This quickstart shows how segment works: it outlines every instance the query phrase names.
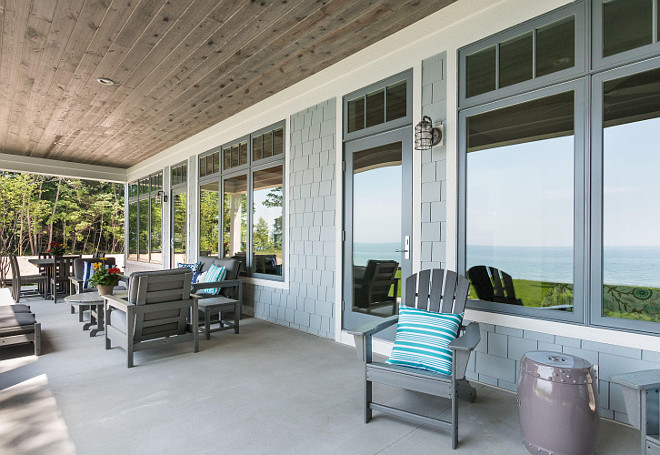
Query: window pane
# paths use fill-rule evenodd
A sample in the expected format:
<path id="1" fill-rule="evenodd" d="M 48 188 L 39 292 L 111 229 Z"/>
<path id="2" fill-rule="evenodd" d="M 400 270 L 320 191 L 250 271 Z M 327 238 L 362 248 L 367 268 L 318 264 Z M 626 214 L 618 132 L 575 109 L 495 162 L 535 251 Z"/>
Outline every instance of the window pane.
<path id="1" fill-rule="evenodd" d="M 283 154 L 284 150 L 283 129 L 281 128 L 276 130 L 273 133 L 273 154 L 276 155 Z"/>
<path id="2" fill-rule="evenodd" d="M 500 44 L 499 62 L 499 88 L 505 87 L 528 80 L 532 78 L 533 64 L 533 40 L 532 33 L 530 32 L 521 36 L 505 41 Z"/>
<path id="3" fill-rule="evenodd" d="M 187 165 L 185 164 L 181 166 L 181 183 L 183 183 L 187 181 Z"/>
<path id="4" fill-rule="evenodd" d="M 179 193 L 174 195 L 173 208 L 173 213 L 172 217 L 173 221 L 172 231 L 173 243 L 173 248 L 174 252 L 172 260 L 172 265 L 176 267 L 176 263 L 186 263 L 186 249 L 187 227 L 187 199 L 185 191 L 184 193 Z"/>
<path id="5" fill-rule="evenodd" d="M 235 167 L 239 165 L 240 164 L 239 159 L 239 146 L 234 144 L 231 148 L 231 167 Z"/>
<path id="6" fill-rule="evenodd" d="M 653 14 L 653 0 L 613 0 L 603 4 L 603 57 L 609 56 L 645 45 L 650 44 L 652 40 Z"/>
<path id="7" fill-rule="evenodd" d="M 235 177 L 224 180 L 223 207 L 223 245 L 224 253 L 223 257 L 234 257 L 240 260 L 243 265 L 243 270 L 246 270 L 247 232 L 247 174 Z"/>
<path id="8" fill-rule="evenodd" d="M 367 95 L 366 98 L 366 126 L 368 127 L 384 123 L 385 119 L 384 102 L 385 104 L 384 95 L 385 97 L 384 88 L 378 91 Z"/>
<path id="9" fill-rule="evenodd" d="M 657 209 L 660 198 L 660 187 L 657 174 L 660 167 L 660 155 L 658 151 L 658 132 L 660 128 L 660 70 L 654 70 L 606 82 L 604 86 L 603 181 L 603 310 L 604 316 L 660 322 L 660 217 L 660 213 Z"/>
<path id="10" fill-rule="evenodd" d="M 254 161 L 259 160 L 263 158 L 263 154 L 262 141 L 263 137 L 264 136 L 261 135 L 257 136 L 252 139 L 253 149 L 253 159 Z"/>
<path id="11" fill-rule="evenodd" d="M 219 159 L 219 152 L 215 152 L 212 156 L 213 170 L 214 173 L 220 172 Z"/>
<path id="12" fill-rule="evenodd" d="M 226 148 L 224 149 L 223 150 L 223 165 L 224 169 L 230 169 L 231 167 L 231 148 Z"/>
<path id="13" fill-rule="evenodd" d="M 248 146 L 247 141 L 240 144 L 239 145 L 239 161 L 241 165 L 247 164 L 248 162 Z"/>
<path id="14" fill-rule="evenodd" d="M 466 262 L 471 285 L 471 298 L 498 303 L 571 312 L 573 307 L 574 171 L 574 97 L 572 91 L 473 116 L 468 119 Z"/>
<path id="15" fill-rule="evenodd" d="M 139 261 L 148 261 L 149 259 L 148 255 L 149 237 L 149 199 L 144 199 L 139 201 L 139 244 L 138 242 L 139 250 Z"/>
<path id="16" fill-rule="evenodd" d="M 348 102 L 348 133 L 360 130 L 364 128 L 364 98 L 362 97 Z"/>
<path id="17" fill-rule="evenodd" d="M 407 104 L 407 81 L 403 81 L 387 87 L 386 114 L 386 121 L 391 121 L 406 116 Z"/>
<path id="18" fill-rule="evenodd" d="M 151 244 L 151 250 L 150 261 L 154 263 L 162 263 L 162 204 L 158 203 L 156 197 L 151 197 L 151 234 L 150 238 Z"/>
<path id="19" fill-rule="evenodd" d="M 140 187 L 139 191 L 140 195 L 144 195 L 149 193 L 149 179 L 147 178 L 139 180 L 139 187 Z"/>
<path id="20" fill-rule="evenodd" d="M 283 192 L 283 166 L 279 166 L 259 171 L 253 173 L 253 203 L 254 207 L 253 218 L 253 272 L 260 273 L 278 276 L 282 276 Z"/>
<path id="21" fill-rule="evenodd" d="M 496 77 L 496 51 L 494 46 L 472 54 L 466 57 L 466 96 L 471 97 L 491 91 L 495 89 Z"/>
<path id="22" fill-rule="evenodd" d="M 200 171 L 200 177 L 207 175 L 206 162 L 206 157 L 203 157 L 199 159 Z"/>
<path id="23" fill-rule="evenodd" d="M 200 256 L 218 257 L 219 227 L 219 190 L 217 181 L 200 186 L 200 229 L 199 240 L 200 244 L 199 248 Z"/>
<path id="24" fill-rule="evenodd" d="M 263 134 L 263 156 L 264 158 L 273 156 L 272 155 L 272 147 L 273 143 L 272 138 L 272 131 Z"/>
<path id="25" fill-rule="evenodd" d="M 137 210 L 137 202 L 133 202 L 129 204 L 129 228 L 128 243 L 129 241 L 128 250 L 128 258 L 132 260 L 137 260 L 137 231 L 138 227 Z"/>
<path id="26" fill-rule="evenodd" d="M 537 29 L 536 36 L 536 77 L 547 75 L 564 69 L 573 67 L 575 64 L 575 17 L 570 17 L 544 27 Z"/>

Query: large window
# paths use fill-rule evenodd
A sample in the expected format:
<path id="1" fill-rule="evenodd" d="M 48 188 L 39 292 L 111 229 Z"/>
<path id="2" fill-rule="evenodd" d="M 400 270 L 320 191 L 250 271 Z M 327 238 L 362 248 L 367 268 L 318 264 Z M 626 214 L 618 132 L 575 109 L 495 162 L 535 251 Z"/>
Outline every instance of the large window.
<path id="1" fill-rule="evenodd" d="M 171 168 L 172 201 L 171 204 L 171 233 L 172 239 L 171 262 L 171 267 L 176 267 L 180 263 L 187 263 L 188 256 L 187 251 L 188 212 L 187 207 L 187 165 L 185 162 Z"/>
<path id="2" fill-rule="evenodd" d="M 284 126 L 282 122 L 227 144 L 216 151 L 211 151 L 200 156 L 200 178 L 199 251 L 201 256 L 217 256 L 237 258 L 243 264 L 241 274 L 278 280 L 283 278 L 284 186 Z M 216 168 L 216 162 L 222 165 Z"/>
<path id="3" fill-rule="evenodd" d="M 128 242 L 128 259 L 156 263 L 162 263 L 162 194 L 162 172 L 160 172 L 129 184 L 129 219 Z"/>
<path id="4" fill-rule="evenodd" d="M 590 11 L 585 2 L 577 2 L 460 50 L 462 96 L 460 100 L 461 144 L 459 160 L 459 267 L 471 279 L 471 307 L 482 309 L 640 331 L 660 333 L 660 217 L 656 208 L 660 195 L 660 183 L 656 175 L 660 165 L 657 150 L 657 132 L 660 127 L 660 47 L 658 43 L 658 0 L 593 0 L 593 18 L 579 12 Z M 587 50 L 584 58 L 564 52 L 571 48 Z M 579 62 L 592 60 L 594 69 L 590 71 Z M 547 72 L 565 64 L 574 67 Z"/>

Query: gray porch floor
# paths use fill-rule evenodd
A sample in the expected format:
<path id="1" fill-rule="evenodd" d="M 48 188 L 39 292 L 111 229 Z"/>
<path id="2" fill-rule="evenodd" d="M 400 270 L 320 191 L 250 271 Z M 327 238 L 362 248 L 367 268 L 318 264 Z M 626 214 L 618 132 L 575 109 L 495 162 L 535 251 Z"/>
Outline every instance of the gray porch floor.
<path id="1" fill-rule="evenodd" d="M 244 320 L 239 336 L 228 331 L 212 334 L 210 341 L 200 340 L 200 352 L 193 354 L 191 344 L 135 353 L 136 368 L 126 369 L 123 349 L 104 350 L 103 335 L 91 339 L 65 303 L 55 304 L 38 299 L 26 299 L 43 327 L 43 355 L 38 358 L 30 355 L 30 346 L 0 349 L 0 454 L 174 454 L 178 453 L 213 454 L 425 454 L 434 453 L 526 455 L 520 440 L 515 394 L 479 384 L 476 404 L 460 403 L 459 450 L 451 452 L 449 434 L 377 414 L 369 425 L 362 421 L 362 366 L 350 347 L 256 319 Z M 603 420 L 598 443 L 598 454 L 639 454 L 639 433 L 624 425 Z M 404 403 L 410 408 L 431 415 L 447 411 L 445 400 L 382 387 L 375 389 L 375 396 L 385 401 Z M 4 288 L 0 292 L 0 304 L 10 303 Z"/>

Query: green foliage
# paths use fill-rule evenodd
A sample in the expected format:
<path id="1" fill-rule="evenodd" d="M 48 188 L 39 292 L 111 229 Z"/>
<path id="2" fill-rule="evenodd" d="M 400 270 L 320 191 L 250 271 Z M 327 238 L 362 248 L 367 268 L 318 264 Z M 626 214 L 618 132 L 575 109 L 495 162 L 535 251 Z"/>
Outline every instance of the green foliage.
<path id="1" fill-rule="evenodd" d="M 65 244 L 67 252 L 90 253 L 98 250 L 110 253 L 121 253 L 123 249 L 124 223 L 123 202 L 123 185 L 110 183 L 28 174 L 0 172 L 0 204 L 3 209 L 3 215 L 0 219 L 0 254 L 36 255 L 47 250 L 51 241 Z"/>

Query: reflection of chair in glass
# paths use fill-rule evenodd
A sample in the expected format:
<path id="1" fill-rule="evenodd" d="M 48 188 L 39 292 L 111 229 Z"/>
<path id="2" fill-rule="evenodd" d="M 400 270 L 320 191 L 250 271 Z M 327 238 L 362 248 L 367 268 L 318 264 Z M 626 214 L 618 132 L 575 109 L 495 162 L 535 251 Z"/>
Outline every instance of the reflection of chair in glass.
<path id="1" fill-rule="evenodd" d="M 398 269 L 398 262 L 391 260 L 369 260 L 366 267 L 354 267 L 354 308 L 359 311 L 371 312 L 375 309 L 392 305 L 392 311 L 387 315 L 396 314 L 398 287 L 398 280 L 395 276 Z M 394 290 L 391 296 L 390 293 L 392 286 Z"/>
<path id="2" fill-rule="evenodd" d="M 267 255 L 254 255 L 255 271 L 257 273 L 261 273 L 273 275 L 281 275 L 281 266 L 278 266 L 277 261 L 276 255 L 269 254 Z"/>
<path id="3" fill-rule="evenodd" d="M 497 268 L 480 265 L 469 268 L 468 277 L 477 294 L 477 298 L 481 300 L 518 305 L 523 305 L 522 300 L 516 298 L 512 277 L 508 274 L 497 269 Z"/>

